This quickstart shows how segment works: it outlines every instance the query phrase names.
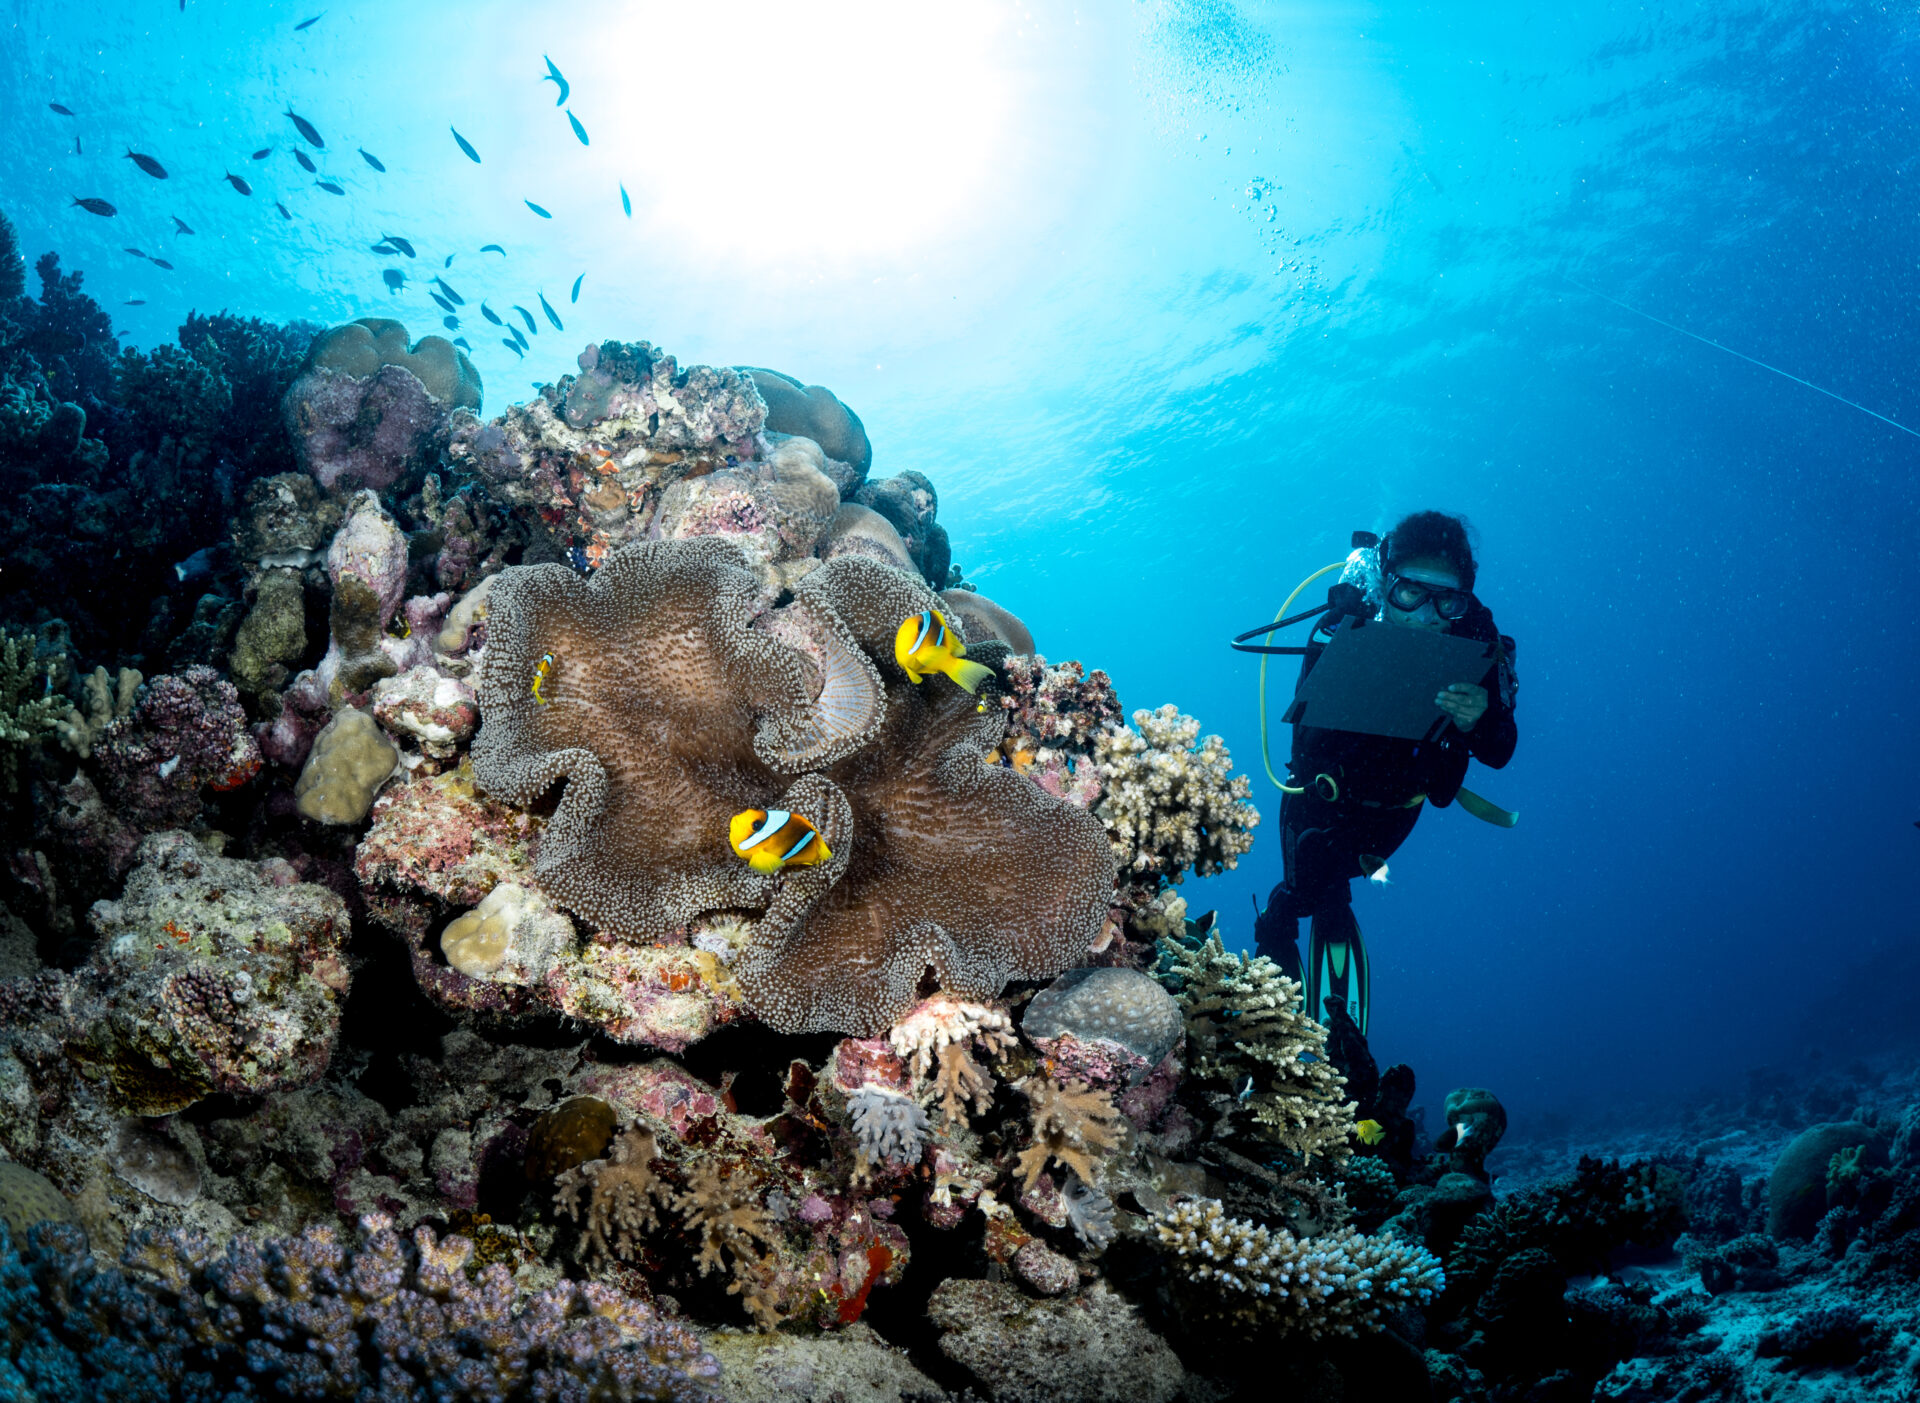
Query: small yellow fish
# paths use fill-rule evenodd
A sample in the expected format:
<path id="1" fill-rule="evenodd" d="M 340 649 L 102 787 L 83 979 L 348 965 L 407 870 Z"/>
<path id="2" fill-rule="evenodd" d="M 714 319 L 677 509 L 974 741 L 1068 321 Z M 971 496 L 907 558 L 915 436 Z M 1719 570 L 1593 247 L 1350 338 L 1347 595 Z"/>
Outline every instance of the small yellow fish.
<path id="1" fill-rule="evenodd" d="M 403 640 L 409 638 L 411 633 L 411 625 L 403 612 L 396 612 L 385 627 L 388 635 L 396 639 Z"/>
<path id="2" fill-rule="evenodd" d="M 1367 1119 L 1357 1123 L 1354 1130 L 1357 1136 L 1365 1145 L 1374 1146 L 1380 1144 L 1386 1137 L 1386 1130 L 1377 1120 Z"/>
<path id="3" fill-rule="evenodd" d="M 555 665 L 555 657 L 551 652 L 543 654 L 536 666 L 531 686 L 531 694 L 539 705 L 547 705 L 552 700 L 542 695 L 542 688 L 547 682 Z"/>
<path id="4" fill-rule="evenodd" d="M 981 684 L 993 675 L 992 670 L 979 664 L 965 661 L 966 649 L 962 640 L 952 632 L 940 611 L 928 609 L 907 618 L 896 633 L 895 659 L 911 681 L 917 684 L 933 673 L 943 673 L 970 694 L 977 694 Z"/>
<path id="5" fill-rule="evenodd" d="M 732 848 L 756 871 L 768 874 L 776 873 L 789 866 L 812 866 L 829 860 L 832 854 L 821 835 L 808 819 L 784 810 L 749 809 L 735 815 L 730 822 L 729 837 Z"/>

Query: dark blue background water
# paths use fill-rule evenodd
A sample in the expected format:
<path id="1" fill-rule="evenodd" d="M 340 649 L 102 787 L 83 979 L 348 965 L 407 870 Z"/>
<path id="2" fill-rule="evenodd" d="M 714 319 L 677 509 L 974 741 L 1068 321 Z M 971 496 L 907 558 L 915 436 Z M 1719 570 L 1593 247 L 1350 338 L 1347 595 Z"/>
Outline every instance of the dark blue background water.
<path id="1" fill-rule="evenodd" d="M 190 307 L 332 322 L 377 312 L 437 330 L 419 281 L 435 271 L 499 307 L 543 290 L 568 319 L 525 366 L 477 335 L 489 413 L 564 370 L 588 339 L 647 337 L 690 360 L 773 365 L 836 389 L 868 422 L 879 474 L 916 467 L 937 481 L 957 561 L 1033 626 L 1045 653 L 1107 667 L 1130 708 L 1173 701 L 1225 736 L 1269 820 L 1237 874 L 1188 888 L 1244 942 L 1254 894 L 1278 879 L 1277 797 L 1260 773 L 1253 665 L 1223 648 L 1363 528 L 1427 505 L 1466 512 L 1481 533 L 1481 593 L 1519 644 L 1521 749 L 1508 770 L 1467 781 L 1524 816 L 1512 833 L 1430 812 L 1380 888 L 1358 896 L 1374 959 L 1376 1052 L 1417 1064 L 1426 1089 L 1488 1083 L 1522 1112 L 1692 1089 L 1758 1064 L 1883 1046 L 1915 1021 L 1920 599 L 1915 437 L 1579 290 L 1592 287 L 1906 422 L 1920 422 L 1910 310 L 1920 264 L 1915 16 L 1874 5 L 966 6 L 942 14 L 877 6 L 354 5 L 313 6 L 126 0 L 76 12 L 16 0 L 0 39 L 0 197 L 30 256 L 58 247 L 137 343 L 165 339 Z M 335 199 L 290 164 L 289 103 L 326 131 Z M 367 245 L 391 231 L 422 246 L 414 284 L 390 297 Z M 594 143 L 580 147 L 539 80 L 551 52 Z M 164 188 L 118 155 L 130 145 L 173 169 Z M 74 195 L 113 199 L 113 222 L 70 209 Z M 169 258 L 173 276 L 119 251 L 129 244 Z M 451 145 L 452 124 L 484 151 L 476 167 Z M 260 187 L 245 201 L 220 182 L 229 169 Z"/>

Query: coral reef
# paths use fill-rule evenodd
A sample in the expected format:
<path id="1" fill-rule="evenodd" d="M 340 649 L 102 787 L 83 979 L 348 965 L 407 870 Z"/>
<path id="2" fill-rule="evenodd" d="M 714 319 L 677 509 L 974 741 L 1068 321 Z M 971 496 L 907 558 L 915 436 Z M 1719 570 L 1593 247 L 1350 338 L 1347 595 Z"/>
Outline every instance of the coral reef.
<path id="1" fill-rule="evenodd" d="M 55 726 L 61 706 L 50 694 L 50 668 L 38 662 L 33 637 L 0 631 L 0 780 L 9 794 L 18 791 L 22 761 Z"/>
<path id="2" fill-rule="evenodd" d="M 1106 796 L 1096 810 L 1109 827 L 1117 860 L 1125 872 L 1154 874 L 1177 884 L 1189 870 L 1206 877 L 1233 868 L 1250 846 L 1259 815 L 1247 799 L 1251 785 L 1245 777 L 1229 777 L 1231 762 L 1219 737 L 1211 736 L 1196 748 L 1200 723 L 1168 704 L 1155 711 L 1135 711 L 1133 721 L 1138 730 L 1106 730 L 1095 740 L 1094 759 L 1103 774 Z"/>
<path id="3" fill-rule="evenodd" d="M 0 1301 L 6 1321 L 0 1380 L 32 1397 L 112 1397 L 141 1400 L 188 1396 L 246 1397 L 259 1388 L 302 1398 L 581 1397 L 690 1403 L 721 1396 L 712 1384 L 719 1368 L 687 1328 L 607 1286 L 564 1281 L 535 1292 L 523 1291 L 497 1261 L 469 1275 L 475 1242 L 422 1227 L 403 1238 L 384 1215 L 368 1215 L 352 1248 L 325 1226 L 259 1246 L 236 1239 L 223 1253 L 188 1233 L 148 1238 L 131 1245 L 120 1269 L 96 1269 L 72 1228 L 41 1227 L 19 1249 L 0 1236 Z"/>
<path id="4" fill-rule="evenodd" d="M 101 792 L 124 820 L 148 829 L 185 825 L 199 815 L 204 790 L 231 791 L 248 782 L 264 763 L 233 685 L 209 667 L 197 666 L 149 681 L 132 713 L 105 726 L 89 747 Z"/>

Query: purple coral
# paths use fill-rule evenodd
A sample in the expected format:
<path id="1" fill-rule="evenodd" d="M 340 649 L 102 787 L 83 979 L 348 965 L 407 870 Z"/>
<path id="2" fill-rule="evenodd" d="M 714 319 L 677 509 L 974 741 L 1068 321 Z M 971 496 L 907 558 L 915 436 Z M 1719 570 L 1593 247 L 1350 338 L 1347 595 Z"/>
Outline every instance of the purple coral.
<path id="1" fill-rule="evenodd" d="M 398 365 L 384 365 L 366 379 L 342 372 L 318 368 L 308 371 L 291 387 L 285 402 L 285 419 L 301 466 L 327 491 L 343 491 L 358 487 L 386 489 L 413 468 L 427 465 L 445 438 L 448 425 L 447 407 L 436 401 L 414 374 Z"/>
<path id="2" fill-rule="evenodd" d="M 230 790 L 248 781 L 261 767 L 262 756 L 239 703 L 238 690 L 210 667 L 195 665 L 176 675 L 162 675 L 148 683 L 141 701 L 130 715 L 109 725 L 94 748 L 94 762 L 104 794 L 128 822 L 145 829 L 189 824 L 199 814 L 203 789 Z"/>
<path id="3" fill-rule="evenodd" d="M 38 1227 L 19 1256 L 0 1231 L 0 1299 L 15 1330 L 0 1336 L 0 1377 L 24 1378 L 28 1397 L 113 1397 L 142 1401 L 178 1396 L 235 1398 L 260 1394 L 311 1399 L 540 1398 L 713 1401 L 719 1367 L 688 1328 L 609 1286 L 564 1280 L 540 1292 L 523 1293 L 500 1262 L 469 1273 L 474 1243 L 422 1227 L 403 1239 L 383 1214 L 362 1217 L 359 1244 L 348 1248 L 326 1227 L 259 1245 L 237 1238 L 220 1254 L 198 1233 L 135 1237 L 119 1270 L 94 1268 L 79 1230 L 62 1224 Z"/>

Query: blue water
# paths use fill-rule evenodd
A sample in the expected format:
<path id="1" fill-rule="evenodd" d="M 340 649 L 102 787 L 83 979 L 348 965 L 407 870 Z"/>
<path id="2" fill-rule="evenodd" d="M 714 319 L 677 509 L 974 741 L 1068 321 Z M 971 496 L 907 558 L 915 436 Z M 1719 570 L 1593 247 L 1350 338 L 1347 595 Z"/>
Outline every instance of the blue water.
<path id="1" fill-rule="evenodd" d="M 1237 873 L 1187 889 L 1245 943 L 1252 905 L 1278 877 L 1277 796 L 1261 774 L 1252 664 L 1223 647 L 1348 540 L 1427 505 L 1466 513 L 1480 532 L 1482 596 L 1519 644 L 1521 748 L 1508 770 L 1467 781 L 1524 816 L 1512 833 L 1435 811 L 1358 906 L 1373 952 L 1375 1053 L 1416 1065 L 1426 1092 L 1485 1083 L 1527 1113 L 1678 1092 L 1811 1054 L 1873 1050 L 1911 1021 L 1920 843 L 1920 553 L 1915 550 L 1920 442 L 1891 426 L 1581 291 L 1584 285 L 1920 429 L 1913 337 L 1920 126 L 1913 13 L 1857 4 L 1312 5 L 486 4 L 123 0 L 87 7 L 15 0 L 0 31 L 0 200 L 30 257 L 57 248 L 134 345 L 166 340 L 190 308 L 332 323 L 378 313 L 437 331 L 432 274 L 500 310 L 543 293 L 565 320 L 522 365 L 468 315 L 489 414 L 564 371 L 589 340 L 649 338 L 689 362 L 768 364 L 835 389 L 867 422 L 878 473 L 927 472 L 967 576 L 1030 623 L 1046 653 L 1108 668 L 1130 708 L 1173 701 L 1225 736 L 1268 821 Z M 289 105 L 324 134 L 318 177 L 296 167 Z M 590 146 L 574 137 L 542 58 L 562 69 Z M 414 264 L 368 251 L 386 233 L 418 245 Z M 130 147 L 167 165 L 159 183 L 120 155 Z M 112 221 L 70 207 L 75 196 L 114 202 Z"/>

